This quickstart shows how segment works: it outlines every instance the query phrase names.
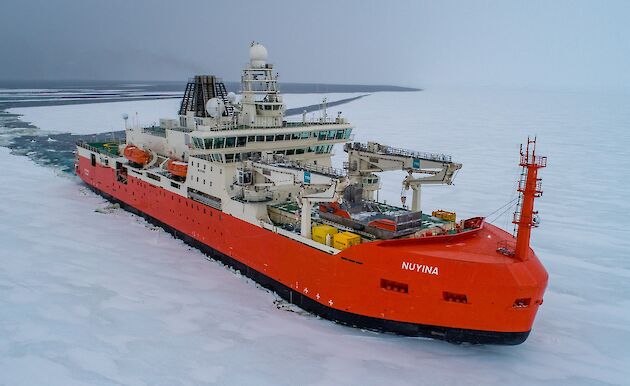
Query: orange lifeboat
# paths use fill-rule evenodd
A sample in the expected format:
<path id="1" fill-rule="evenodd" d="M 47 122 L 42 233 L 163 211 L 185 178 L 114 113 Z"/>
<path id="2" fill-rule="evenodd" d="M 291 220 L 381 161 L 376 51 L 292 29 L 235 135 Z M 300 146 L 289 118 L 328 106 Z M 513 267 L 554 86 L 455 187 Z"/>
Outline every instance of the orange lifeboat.
<path id="1" fill-rule="evenodd" d="M 151 157 L 150 153 L 141 149 L 134 145 L 131 144 L 126 146 L 123 153 L 126 158 L 130 161 L 137 164 L 144 165 L 150 161 Z"/>
<path id="2" fill-rule="evenodd" d="M 187 174 L 187 163 L 185 162 L 169 159 L 167 163 L 167 170 L 172 174 L 179 177 L 185 178 Z"/>

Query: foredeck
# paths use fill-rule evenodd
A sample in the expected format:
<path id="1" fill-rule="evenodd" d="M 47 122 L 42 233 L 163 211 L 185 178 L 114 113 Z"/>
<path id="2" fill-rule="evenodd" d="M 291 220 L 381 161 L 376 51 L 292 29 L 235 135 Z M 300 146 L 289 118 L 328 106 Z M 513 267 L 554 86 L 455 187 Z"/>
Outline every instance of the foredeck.
<path id="1" fill-rule="evenodd" d="M 80 146 L 98 153 L 101 154 L 105 154 L 117 157 L 121 155 L 120 153 L 119 146 L 122 144 L 118 142 L 92 142 L 94 143 L 77 142 L 77 146 Z"/>
<path id="2" fill-rule="evenodd" d="M 363 219 L 375 218 L 381 215 L 395 216 L 398 215 L 412 214 L 413 212 L 407 209 L 380 202 L 370 202 L 372 210 L 352 214 L 353 219 L 358 220 L 357 225 Z M 364 239 L 375 240 L 381 239 L 374 234 L 356 228 L 351 225 L 338 222 L 328 218 L 322 217 L 317 207 L 313 209 L 312 217 L 314 222 L 331 225 L 341 230 L 347 230 L 361 235 Z M 284 214 L 285 221 L 292 221 L 298 222 L 301 209 L 296 202 L 290 202 L 283 202 L 269 205 L 270 209 L 275 213 Z M 418 227 L 414 228 L 412 233 L 430 229 L 444 229 L 448 228 L 451 222 L 423 213 Z M 297 233 L 300 228 L 295 228 Z M 452 230 L 444 230 L 448 233 Z"/>

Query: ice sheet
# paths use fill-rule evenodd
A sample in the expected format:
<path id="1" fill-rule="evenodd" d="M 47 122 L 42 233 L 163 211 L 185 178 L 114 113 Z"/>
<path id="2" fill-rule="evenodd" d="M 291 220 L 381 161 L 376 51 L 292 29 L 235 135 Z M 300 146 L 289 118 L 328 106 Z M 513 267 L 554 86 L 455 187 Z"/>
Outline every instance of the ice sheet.
<path id="1" fill-rule="evenodd" d="M 78 134 L 90 134 L 114 131 L 124 130 L 123 114 L 129 114 L 129 123 L 150 124 L 156 122 L 165 115 L 174 117 L 177 113 L 181 102 L 178 98 L 173 99 L 165 99 L 84 104 L 56 106 L 42 106 L 36 107 L 14 108 L 7 110 L 11 113 L 23 115 L 20 120 L 29 122 L 46 132 L 68 132 Z"/>
<path id="2" fill-rule="evenodd" d="M 176 118 L 181 101 L 178 97 L 173 99 L 164 99 L 83 104 L 56 106 L 23 107 L 7 109 L 9 113 L 22 115 L 21 120 L 33 124 L 45 132 L 69 132 L 75 134 L 90 134 L 124 130 L 123 114 L 129 114 L 129 124 L 150 125 L 158 122 L 160 118 Z M 320 103 L 325 96 L 329 101 L 342 99 L 365 94 L 363 93 L 333 93 L 329 94 L 283 94 L 287 108 L 300 107 Z M 342 110 L 344 106 L 336 106 L 333 111 Z"/>
<path id="3" fill-rule="evenodd" d="M 529 340 L 517 347 L 452 345 L 444 342 L 364 332 L 310 316 L 278 309 L 274 304 L 275 297 L 217 263 L 209 262 L 198 252 L 122 210 L 93 211 L 108 204 L 84 188 L 76 179 L 62 176 L 0 149 L 0 355 L 0 384 L 190 384 L 208 382 L 223 384 L 363 384 L 575 385 L 626 384 L 630 376 L 630 294 L 629 228 L 623 225 L 630 208 L 627 177 L 630 112 L 630 96 L 490 90 L 429 90 L 417 93 L 376 93 L 341 107 L 355 125 L 357 140 L 374 139 L 390 145 L 450 154 L 464 165 L 453 186 L 423 189 L 423 208 L 454 210 L 461 217 L 489 213 L 513 197 L 518 145 L 529 134 L 538 134 L 540 154 L 549 156 L 549 168 L 542 170 L 544 196 L 536 202 L 543 222 L 533 233 L 533 245 L 550 273 L 549 287 Z M 401 175 L 386 176 L 382 196 L 395 205 L 399 201 Z M 505 226 L 506 215 L 497 224 Z"/>

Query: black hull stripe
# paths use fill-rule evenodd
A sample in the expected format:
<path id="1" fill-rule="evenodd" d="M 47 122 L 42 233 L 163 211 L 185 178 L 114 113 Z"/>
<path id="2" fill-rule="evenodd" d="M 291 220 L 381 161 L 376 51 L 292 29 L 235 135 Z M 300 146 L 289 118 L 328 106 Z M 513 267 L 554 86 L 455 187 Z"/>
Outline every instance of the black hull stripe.
<path id="1" fill-rule="evenodd" d="M 509 345 L 517 345 L 523 343 L 531 332 L 498 332 L 455 328 L 402 322 L 366 316 L 331 308 L 313 300 L 299 292 L 289 287 L 233 258 L 222 253 L 165 223 L 102 191 L 91 185 L 86 183 L 91 190 L 112 202 L 119 204 L 123 209 L 142 217 L 152 224 L 160 227 L 175 237 L 181 239 L 187 244 L 198 249 L 213 259 L 217 260 L 235 269 L 264 287 L 274 292 L 287 301 L 309 312 L 335 322 L 348 326 L 380 332 L 391 333 L 408 336 L 425 337 L 444 340 L 454 343 L 463 343 Z"/>

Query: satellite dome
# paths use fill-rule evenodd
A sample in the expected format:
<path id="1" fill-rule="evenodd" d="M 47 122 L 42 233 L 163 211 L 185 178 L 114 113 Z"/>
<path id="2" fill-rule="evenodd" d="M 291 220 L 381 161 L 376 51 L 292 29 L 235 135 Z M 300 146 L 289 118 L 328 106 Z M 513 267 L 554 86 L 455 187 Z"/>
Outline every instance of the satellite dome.
<path id="1" fill-rule="evenodd" d="M 207 101 L 206 106 L 206 110 L 209 116 L 213 118 L 215 118 L 221 115 L 224 108 L 224 104 L 223 103 L 220 99 L 216 98 L 212 98 Z"/>
<path id="2" fill-rule="evenodd" d="M 227 100 L 231 103 L 233 104 L 236 100 L 236 94 L 233 92 L 229 92 L 227 95 Z"/>
<path id="3" fill-rule="evenodd" d="M 250 65 L 254 68 L 260 68 L 265 66 L 266 62 L 268 56 L 266 48 L 262 45 L 258 43 L 253 43 L 251 47 L 249 52 L 250 60 Z"/>

